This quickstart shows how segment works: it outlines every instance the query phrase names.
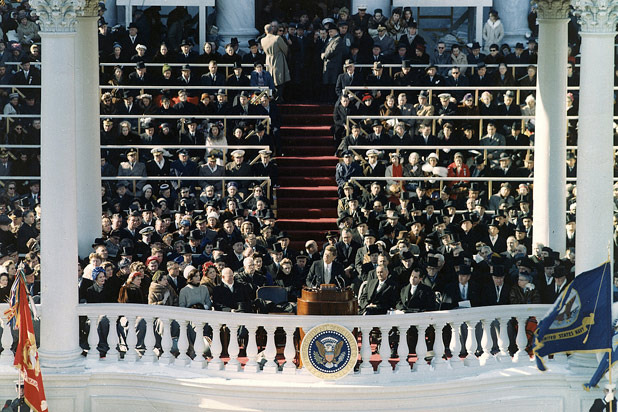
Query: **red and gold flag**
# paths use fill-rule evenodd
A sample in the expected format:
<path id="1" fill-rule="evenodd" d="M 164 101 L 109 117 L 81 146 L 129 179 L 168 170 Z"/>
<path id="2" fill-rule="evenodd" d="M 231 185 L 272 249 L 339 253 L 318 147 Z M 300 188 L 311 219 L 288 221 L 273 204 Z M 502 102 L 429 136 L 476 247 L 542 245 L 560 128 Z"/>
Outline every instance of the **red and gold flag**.
<path id="1" fill-rule="evenodd" d="M 48 411 L 37 349 L 28 297 L 25 287 L 24 278 L 20 272 L 14 281 L 18 283 L 17 288 L 16 311 L 17 325 L 19 332 L 19 340 L 14 361 L 14 365 L 20 372 L 22 376 L 24 384 L 24 398 L 26 403 L 33 411 L 40 412 Z"/>

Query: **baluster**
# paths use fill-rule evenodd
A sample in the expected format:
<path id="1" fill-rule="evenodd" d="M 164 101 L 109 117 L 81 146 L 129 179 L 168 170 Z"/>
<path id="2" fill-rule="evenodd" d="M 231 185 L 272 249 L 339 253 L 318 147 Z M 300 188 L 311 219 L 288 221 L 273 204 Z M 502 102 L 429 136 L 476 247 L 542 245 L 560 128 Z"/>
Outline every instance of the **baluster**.
<path id="1" fill-rule="evenodd" d="M 502 361 L 511 362 L 512 360 L 510 356 L 508 348 L 509 346 L 508 329 L 509 317 L 504 317 L 498 319 L 500 329 L 498 334 L 498 344 L 500 352 L 499 351 L 498 359 Z"/>
<path id="2" fill-rule="evenodd" d="M 379 363 L 378 373 L 384 373 L 392 371 L 392 367 L 389 361 L 391 352 L 390 348 L 388 335 L 389 333 L 389 327 L 379 327 L 380 335 L 381 340 L 379 353 L 381 360 L 380 365 Z"/>
<path id="3" fill-rule="evenodd" d="M 296 350 L 294 344 L 294 335 L 296 328 L 293 326 L 284 327 L 286 334 L 286 339 L 284 352 L 285 360 L 283 371 L 292 373 L 296 371 L 296 366 L 293 361 L 296 355 Z"/>
<path id="4" fill-rule="evenodd" d="M 204 330 L 205 322 L 195 322 L 196 332 L 196 336 L 194 344 L 194 348 L 195 356 L 191 363 L 191 368 L 203 369 L 204 365 L 205 358 L 204 357 L 205 348 L 204 335 Z"/>
<path id="5" fill-rule="evenodd" d="M 12 335 L 11 328 L 7 320 L 3 318 L 2 331 L 1 343 L 3 349 L 0 355 L 0 364 L 5 365 L 12 365 L 14 360 L 14 355 L 11 348 L 13 341 Z"/>
<path id="6" fill-rule="evenodd" d="M 491 354 L 491 329 L 490 331 L 491 326 L 491 322 L 481 318 L 480 322 L 482 327 L 482 334 L 481 345 L 483 352 L 479 359 L 481 367 L 489 362 L 493 357 Z"/>
<path id="7" fill-rule="evenodd" d="M 436 322 L 433 326 L 435 330 L 434 349 L 435 354 L 431 361 L 431 365 L 434 367 L 442 367 L 445 363 L 443 357 L 445 354 L 445 347 L 443 337 L 443 329 L 446 323 L 443 322 Z"/>
<path id="8" fill-rule="evenodd" d="M 276 360 L 276 348 L 274 335 L 276 327 L 270 326 L 265 328 L 267 335 L 267 342 L 266 347 L 264 351 L 266 362 L 263 367 L 263 372 L 276 373 L 278 370 L 278 364 Z"/>
<path id="9" fill-rule="evenodd" d="M 467 329 L 467 334 L 465 343 L 466 351 L 466 356 L 464 362 L 466 366 L 478 365 L 478 360 L 475 355 L 475 349 L 474 345 L 476 341 L 475 336 L 475 328 L 472 323 L 472 321 L 466 321 Z"/>
<path id="10" fill-rule="evenodd" d="M 251 326 L 246 326 L 248 330 L 248 337 L 246 345 L 246 352 L 248 361 L 244 368 L 245 372 L 257 372 L 261 369 L 256 359 L 258 354 L 256 339 L 256 334 L 257 326 Z"/>
<path id="11" fill-rule="evenodd" d="M 158 360 L 154 353 L 155 339 L 154 328 L 155 330 L 155 322 L 159 321 L 151 317 L 144 317 L 144 321 L 146 322 L 146 332 L 144 342 L 145 348 L 144 353 L 142 356 L 141 361 L 148 363 L 152 363 Z"/>
<path id="12" fill-rule="evenodd" d="M 417 343 L 416 347 L 417 361 L 414 365 L 414 370 L 421 371 L 428 369 L 428 365 L 425 359 L 427 355 L 426 332 L 428 325 L 421 324 L 416 327 L 418 332 L 418 336 Z"/>
<path id="13" fill-rule="evenodd" d="M 223 362 L 220 357 L 222 350 L 222 346 L 220 334 L 221 332 L 221 324 L 215 323 L 211 325 L 213 329 L 213 336 L 212 340 L 211 347 L 212 360 L 208 363 L 207 368 L 211 370 L 221 370 L 223 366 Z"/>
<path id="14" fill-rule="evenodd" d="M 228 327 L 230 335 L 228 348 L 229 360 L 225 368 L 226 371 L 240 371 L 240 363 L 238 359 L 239 349 L 238 338 L 238 334 L 239 326 L 233 323 L 229 323 Z"/>
<path id="15" fill-rule="evenodd" d="M 88 320 L 90 328 L 89 329 L 89 333 L 87 338 L 89 349 L 87 353 L 87 360 L 94 360 L 100 358 L 98 349 L 97 351 L 98 335 L 98 325 L 97 320 L 98 316 L 88 316 Z"/>
<path id="16" fill-rule="evenodd" d="M 362 331 L 362 344 L 361 348 L 362 362 L 360 370 L 361 374 L 373 374 L 374 372 L 373 367 L 370 362 L 371 355 L 370 336 L 371 331 L 372 327 L 366 326 Z M 360 327 L 358 331 L 361 331 Z"/>
<path id="17" fill-rule="evenodd" d="M 131 362 L 135 362 L 138 357 L 137 348 L 136 350 L 137 340 L 137 332 L 136 328 L 137 324 L 137 318 L 134 316 L 125 316 L 127 320 L 127 328 L 126 337 L 127 351 L 124 357 L 126 361 Z"/>
<path id="18" fill-rule="evenodd" d="M 105 362 L 115 363 L 119 361 L 120 357 L 120 353 L 118 349 L 119 342 L 119 338 L 117 326 L 117 321 L 119 317 L 109 316 L 110 330 L 107 338 L 107 342 L 109 346 L 109 350 L 105 358 Z"/>
<path id="19" fill-rule="evenodd" d="M 409 361 L 410 357 L 410 353 L 415 351 L 415 348 L 409 347 L 408 335 L 410 327 L 409 323 L 406 323 L 399 326 L 400 336 L 399 348 L 398 349 L 398 354 L 401 360 L 401 362 L 397 366 L 401 365 L 406 368 L 405 371 L 411 371 L 411 366 Z"/>
<path id="20" fill-rule="evenodd" d="M 186 320 L 181 320 L 176 322 L 178 322 L 180 326 L 180 331 L 179 335 L 178 346 L 179 354 L 174 361 L 174 365 L 179 366 L 185 366 L 189 363 L 190 359 L 187 353 L 189 346 L 189 342 L 187 334 L 187 328 L 190 323 Z"/>
<path id="21" fill-rule="evenodd" d="M 161 343 L 162 351 L 159 356 L 159 360 L 160 364 L 165 365 L 169 365 L 174 358 L 171 352 L 172 348 L 171 325 L 172 320 L 165 318 L 160 318 L 163 327 Z"/>
<path id="22" fill-rule="evenodd" d="M 449 361 L 450 365 L 454 367 L 458 367 L 462 366 L 462 360 L 460 354 L 462 351 L 460 327 L 460 325 L 452 321 L 447 324 L 450 326 L 452 332 L 451 341 L 449 344 L 452 356 Z"/>
<path id="23" fill-rule="evenodd" d="M 527 339 L 525 324 L 526 326 L 527 317 L 518 317 L 517 320 L 518 324 L 518 328 L 517 332 L 516 341 L 518 347 L 518 351 L 516 352 L 514 357 L 516 362 L 530 362 L 530 356 L 525 349 L 528 343 L 528 337 Z"/>

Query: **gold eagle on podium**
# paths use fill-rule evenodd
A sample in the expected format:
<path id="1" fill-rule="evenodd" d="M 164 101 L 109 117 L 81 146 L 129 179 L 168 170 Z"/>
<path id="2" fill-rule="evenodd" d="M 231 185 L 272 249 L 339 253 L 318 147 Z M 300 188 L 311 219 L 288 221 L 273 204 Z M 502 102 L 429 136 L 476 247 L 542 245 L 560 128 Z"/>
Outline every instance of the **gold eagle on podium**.
<path id="1" fill-rule="evenodd" d="M 345 358 L 346 354 L 341 352 L 344 344 L 344 340 L 339 340 L 333 337 L 327 337 L 323 339 L 314 341 L 317 349 L 313 354 L 315 361 L 319 364 L 327 368 L 337 367 Z"/>

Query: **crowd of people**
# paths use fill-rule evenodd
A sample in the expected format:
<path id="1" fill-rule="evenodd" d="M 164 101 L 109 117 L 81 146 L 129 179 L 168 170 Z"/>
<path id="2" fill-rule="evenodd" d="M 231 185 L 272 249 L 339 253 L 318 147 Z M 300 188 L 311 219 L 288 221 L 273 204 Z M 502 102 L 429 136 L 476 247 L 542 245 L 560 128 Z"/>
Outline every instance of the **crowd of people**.
<path id="1" fill-rule="evenodd" d="M 292 22 L 269 21 L 261 36 L 248 42 L 249 52 L 243 52 L 233 38 L 220 55 L 210 41 L 198 55 L 189 39 L 166 37 L 143 22 L 148 16 L 138 10 L 127 30 L 110 30 L 103 17 L 99 21 L 100 62 L 110 64 L 101 72 L 101 83 L 111 87 L 101 97 L 101 145 L 124 145 L 127 149 L 102 148 L 101 158 L 102 177 L 127 176 L 127 181 L 102 182 L 102 235 L 92 243 L 92 252 L 78 263 L 79 301 L 155 304 L 237 312 L 293 312 L 302 288 L 328 283 L 355 289 L 361 314 L 382 314 L 394 310 L 409 312 L 498 304 L 551 303 L 573 277 L 576 190 L 571 187 L 567 225 L 567 253 L 563 256 L 541 244 L 532 245 L 532 201 L 533 151 L 523 148 L 508 150 L 491 146 L 530 147 L 534 142 L 535 91 L 516 92 L 512 87 L 536 85 L 536 43 L 532 37 L 527 44 L 500 45 L 499 34 L 487 32 L 484 43 L 456 44 L 437 43 L 434 51 L 429 51 L 409 8 L 395 9 L 387 16 L 378 8 L 372 15 L 361 5 L 355 15 L 340 7 L 337 14 L 311 20 L 306 13 Z M 325 241 L 309 239 L 302 250 L 292 250 L 288 234 L 280 230 L 265 185 L 236 177 L 268 177 L 277 186 L 275 155 L 283 155 L 278 135 L 281 121 L 277 103 L 307 98 L 334 102 L 334 150 L 341 159 L 335 171 L 339 193 L 337 229 L 327 233 Z M 0 199 L 0 293 L 6 293 L 19 265 L 33 296 L 39 293 L 38 239 L 41 212 L 39 181 L 5 180 Z M 24 151 L 16 158 L 10 150 L 0 152 L 0 176 L 37 176 L 38 151 Z M 6 142 L 14 144 L 39 143 L 40 120 L 12 123 Z M 38 84 L 40 75 L 31 63 L 39 55 L 34 43 L 17 71 L 6 79 L 11 84 L 24 77 L 27 84 Z M 36 93 L 6 96 L 5 114 L 37 113 Z M 261 286 L 280 286 L 286 290 L 287 302 L 274 302 L 256 297 Z M 255 115 L 269 117 L 270 124 L 237 118 L 223 126 L 220 115 Z M 574 58 L 570 58 L 569 86 L 578 86 Z M 507 181 L 469 182 L 470 177 L 515 178 Z M 445 116 L 437 120 L 396 119 L 395 116 Z M 567 108 L 576 114 L 577 93 L 568 95 Z M 575 175 L 576 157 L 568 155 L 567 173 Z M 500 19 L 494 10 L 486 26 L 497 28 Z M 441 183 L 431 177 L 456 177 L 462 180 Z M 576 122 L 571 122 L 569 138 L 576 142 Z M 394 93 L 392 86 L 422 86 Z M 483 91 L 483 86 L 504 86 L 504 90 Z M 355 177 L 377 178 L 365 186 Z M 370 86 L 368 91 L 349 90 L 348 86 Z M 175 115 L 179 120 L 157 119 L 157 115 Z M 427 146 L 420 150 L 398 149 L 402 146 Z M 502 116 L 529 116 L 515 122 Z M 376 146 L 368 151 L 353 148 L 358 145 Z M 266 146 L 260 150 L 241 148 L 248 145 Z M 386 64 L 397 64 L 391 77 Z M 450 87 L 449 91 L 433 91 L 436 86 Z M 471 146 L 465 150 L 451 150 L 456 145 Z M 488 116 L 481 122 L 467 116 Z M 233 150 L 209 146 L 236 146 Z M 379 121 L 373 116 L 394 116 Z M 356 65 L 371 64 L 369 71 Z"/>

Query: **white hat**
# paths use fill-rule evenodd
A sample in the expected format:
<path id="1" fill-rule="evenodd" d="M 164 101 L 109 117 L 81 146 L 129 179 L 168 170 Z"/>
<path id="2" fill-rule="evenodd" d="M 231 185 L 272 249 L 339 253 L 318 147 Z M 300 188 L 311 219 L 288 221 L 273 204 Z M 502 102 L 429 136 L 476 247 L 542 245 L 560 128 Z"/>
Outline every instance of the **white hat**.
<path id="1" fill-rule="evenodd" d="M 431 153 L 427 156 L 427 160 L 429 160 L 431 158 L 439 159 L 436 153 L 433 152 Z"/>
<path id="2" fill-rule="evenodd" d="M 232 151 L 231 154 L 232 157 L 243 157 L 245 155 L 245 151 L 240 149 L 239 149 Z"/>
<path id="3" fill-rule="evenodd" d="M 373 155 L 378 156 L 379 154 L 378 150 L 374 149 L 371 149 L 367 151 L 367 156 L 369 156 Z"/>
<path id="4" fill-rule="evenodd" d="M 147 46 L 146 46 L 142 44 L 138 44 L 135 48 L 136 50 L 141 49 L 147 50 Z"/>
<path id="5" fill-rule="evenodd" d="M 193 265 L 189 265 L 187 266 L 186 266 L 183 272 L 183 276 L 187 279 L 189 274 L 192 270 L 196 269 Z"/>
<path id="6" fill-rule="evenodd" d="M 447 93 L 442 93 L 438 95 L 438 98 L 443 99 L 449 99 L 451 98 L 451 94 Z"/>

